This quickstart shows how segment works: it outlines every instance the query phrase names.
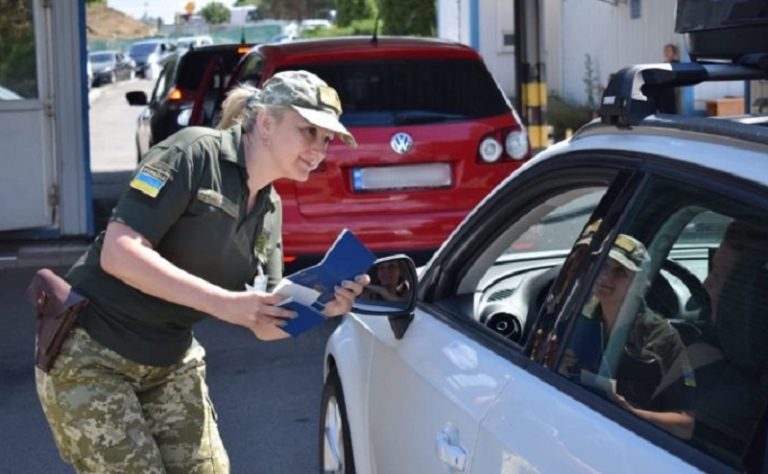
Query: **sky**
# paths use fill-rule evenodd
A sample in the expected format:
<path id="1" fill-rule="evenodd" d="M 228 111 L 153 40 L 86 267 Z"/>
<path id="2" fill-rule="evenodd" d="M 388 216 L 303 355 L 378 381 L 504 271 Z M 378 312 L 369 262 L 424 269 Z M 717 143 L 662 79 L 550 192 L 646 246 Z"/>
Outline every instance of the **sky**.
<path id="1" fill-rule="evenodd" d="M 183 13 L 185 5 L 191 0 L 107 0 L 107 5 L 112 8 L 118 10 L 135 18 L 139 19 L 146 13 L 150 18 L 162 17 L 165 24 L 172 24 L 174 20 L 174 16 L 176 12 Z M 194 0 L 196 11 L 198 11 L 213 0 Z M 216 0 L 230 8 L 235 2 L 235 0 Z"/>

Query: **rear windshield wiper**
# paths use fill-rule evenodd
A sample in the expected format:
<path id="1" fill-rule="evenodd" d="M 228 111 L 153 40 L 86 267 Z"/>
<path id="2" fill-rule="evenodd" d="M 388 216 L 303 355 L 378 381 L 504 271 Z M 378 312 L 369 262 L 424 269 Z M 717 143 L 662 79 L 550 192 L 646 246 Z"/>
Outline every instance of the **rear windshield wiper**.
<path id="1" fill-rule="evenodd" d="M 454 114 L 450 114 L 438 112 L 424 111 L 402 111 L 394 115 L 394 124 L 397 125 L 420 124 L 444 122 L 449 121 L 464 120 L 468 118 L 464 115 Z"/>

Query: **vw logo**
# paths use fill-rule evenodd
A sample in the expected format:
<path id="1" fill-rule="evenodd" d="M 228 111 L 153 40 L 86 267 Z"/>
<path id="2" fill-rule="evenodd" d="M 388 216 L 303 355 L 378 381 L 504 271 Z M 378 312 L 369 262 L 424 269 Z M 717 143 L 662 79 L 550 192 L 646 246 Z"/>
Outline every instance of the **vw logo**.
<path id="1" fill-rule="evenodd" d="M 402 155 L 408 153 L 412 149 L 413 145 L 413 141 L 412 137 L 408 134 L 403 132 L 399 132 L 394 135 L 391 139 L 390 144 L 392 149 L 397 153 Z"/>

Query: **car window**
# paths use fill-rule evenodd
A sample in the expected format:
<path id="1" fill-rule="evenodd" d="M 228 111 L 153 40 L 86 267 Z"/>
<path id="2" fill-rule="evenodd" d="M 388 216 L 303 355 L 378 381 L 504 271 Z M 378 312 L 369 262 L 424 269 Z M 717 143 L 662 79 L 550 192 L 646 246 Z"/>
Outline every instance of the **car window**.
<path id="1" fill-rule="evenodd" d="M 252 53 L 247 56 L 242 66 L 237 79 L 239 83 L 249 83 L 255 86 L 259 85 L 262 79 L 264 68 L 264 59 L 260 54 Z"/>
<path id="2" fill-rule="evenodd" d="M 282 69 L 306 69 L 316 74 L 337 90 L 344 105 L 344 113 L 340 119 L 348 126 L 391 126 L 438 123 L 491 117 L 511 112 L 509 105 L 492 76 L 481 61 L 465 59 L 388 59 L 293 65 Z"/>
<path id="3" fill-rule="evenodd" d="M 187 90 L 196 91 L 208 67 L 210 61 L 220 61 L 221 67 L 216 70 L 217 73 L 212 77 L 212 89 L 216 90 L 220 89 L 224 86 L 225 82 L 223 75 L 228 74 L 233 69 L 240 58 L 235 47 L 229 50 L 207 51 L 191 51 L 184 54 L 179 63 L 179 67 L 176 75 L 177 87 Z"/>
<path id="4" fill-rule="evenodd" d="M 749 469 L 753 448 L 763 450 L 763 441 L 755 442 L 755 435 L 768 398 L 768 210 L 693 185 L 665 179 L 655 179 L 639 197 L 624 222 L 604 238 L 586 234 L 580 243 L 586 248 L 599 249 L 597 270 L 578 316 L 573 320 L 556 367 L 559 374 L 602 396 L 641 419 L 740 470 Z"/>
<path id="5" fill-rule="evenodd" d="M 155 52 L 158 48 L 158 43 L 150 42 L 148 43 L 137 43 L 132 45 L 129 51 L 130 55 L 148 55 Z"/>
<path id="6" fill-rule="evenodd" d="M 173 85 L 173 78 L 176 65 L 176 61 L 167 61 L 163 67 L 152 93 L 152 101 L 157 101 L 165 98 Z"/>
<path id="7" fill-rule="evenodd" d="M 90 56 L 92 62 L 96 62 L 100 63 L 104 62 L 108 62 L 112 61 L 114 57 L 114 53 L 92 53 Z"/>
<path id="8" fill-rule="evenodd" d="M 549 197 L 536 205 L 525 215 L 514 221 L 506 223 L 497 240 L 490 247 L 501 253 L 486 269 L 476 288 L 475 318 L 479 323 L 516 343 L 521 343 L 528 333 L 549 289 L 559 272 L 562 263 L 581 234 L 590 216 L 597 207 L 607 188 L 590 186 L 568 190 Z"/>

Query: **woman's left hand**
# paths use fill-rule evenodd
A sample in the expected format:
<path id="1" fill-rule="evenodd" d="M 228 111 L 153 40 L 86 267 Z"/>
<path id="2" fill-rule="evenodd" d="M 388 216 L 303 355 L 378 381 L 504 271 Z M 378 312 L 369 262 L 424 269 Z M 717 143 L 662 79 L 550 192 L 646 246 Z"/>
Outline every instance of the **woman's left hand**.
<path id="1" fill-rule="evenodd" d="M 370 277 L 366 274 L 361 274 L 356 277 L 354 282 L 345 280 L 341 285 L 335 288 L 335 299 L 326 304 L 323 314 L 328 317 L 335 317 L 340 316 L 350 311 L 356 297 L 360 295 L 366 285 L 370 284 Z"/>

